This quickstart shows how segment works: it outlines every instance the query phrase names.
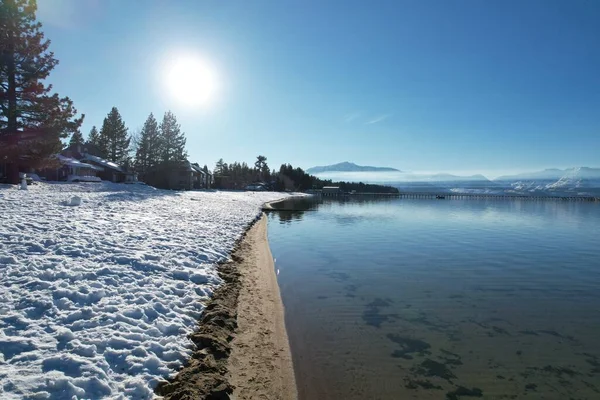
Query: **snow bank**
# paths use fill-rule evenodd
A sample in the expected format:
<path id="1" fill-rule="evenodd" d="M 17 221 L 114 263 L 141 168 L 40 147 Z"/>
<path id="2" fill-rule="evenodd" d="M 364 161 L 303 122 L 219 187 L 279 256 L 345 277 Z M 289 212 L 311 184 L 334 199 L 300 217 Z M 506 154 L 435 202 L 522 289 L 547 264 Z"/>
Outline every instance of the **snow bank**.
<path id="1" fill-rule="evenodd" d="M 286 196 L 278 193 L 206 192 L 176 192 L 157 190 L 147 186 L 103 183 L 83 184 L 39 184 L 24 192 L 4 185 L 0 200 L 0 399 L 45 399 L 152 398 L 152 389 L 161 378 L 173 374 L 191 352 L 191 343 L 186 337 L 193 329 L 207 299 L 220 282 L 215 268 L 217 262 L 227 257 L 237 239 L 251 221 L 257 217 L 262 203 Z M 64 206 L 74 196 L 82 197 L 80 207 Z"/>

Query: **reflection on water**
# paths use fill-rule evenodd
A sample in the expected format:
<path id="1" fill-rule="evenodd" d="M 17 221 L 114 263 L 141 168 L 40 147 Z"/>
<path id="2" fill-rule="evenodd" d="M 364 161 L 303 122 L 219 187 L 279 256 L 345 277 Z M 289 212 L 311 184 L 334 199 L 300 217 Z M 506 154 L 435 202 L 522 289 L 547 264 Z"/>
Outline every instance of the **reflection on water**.
<path id="1" fill-rule="evenodd" d="M 458 399 L 472 396 L 488 398 L 569 399 L 600 399 L 600 205 L 591 203 L 471 200 L 453 201 L 386 199 L 356 201 L 284 204 L 289 211 L 270 213 L 269 240 L 277 265 L 300 394 L 302 399 Z"/>

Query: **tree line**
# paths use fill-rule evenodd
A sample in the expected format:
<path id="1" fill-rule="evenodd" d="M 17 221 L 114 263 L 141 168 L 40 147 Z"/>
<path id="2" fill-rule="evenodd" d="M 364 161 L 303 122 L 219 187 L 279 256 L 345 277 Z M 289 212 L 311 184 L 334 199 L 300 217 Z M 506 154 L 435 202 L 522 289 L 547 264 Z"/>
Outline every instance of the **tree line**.
<path id="1" fill-rule="evenodd" d="M 267 158 L 259 154 L 253 166 L 249 166 L 246 162 L 234 162 L 230 164 L 226 163 L 222 158 L 217 161 L 213 172 L 215 179 L 215 187 L 225 189 L 242 189 L 254 182 L 262 182 L 269 185 L 272 179 L 272 174 L 267 163 Z"/>
<path id="2" fill-rule="evenodd" d="M 113 107 L 104 119 L 99 131 L 94 125 L 85 141 L 80 129 L 84 119 L 84 114 L 79 115 L 70 98 L 52 93 L 52 86 L 44 83 L 59 61 L 49 49 L 50 43 L 41 30 L 42 25 L 36 19 L 37 4 L 35 0 L 0 0 L 0 161 L 0 175 L 4 174 L 10 183 L 18 183 L 19 168 L 36 169 L 51 163 L 52 156 L 62 151 L 64 146 L 62 141 L 71 135 L 70 144 L 86 144 L 90 153 L 135 171 L 142 180 L 154 179 L 159 187 L 172 166 L 187 160 L 186 139 L 174 114 L 169 111 L 165 113 L 160 124 L 151 113 L 138 134 L 131 135 L 117 108 Z M 228 164 L 221 159 L 216 165 L 215 174 L 221 187 L 241 189 L 255 181 L 265 182 L 268 188 L 279 190 L 299 190 L 318 189 L 327 185 L 338 184 L 344 190 L 365 190 L 375 192 L 393 190 L 377 185 L 367 185 L 341 182 L 335 183 L 308 175 L 301 168 L 294 168 L 288 164 L 282 165 L 278 171 L 270 170 L 265 156 L 257 156 L 254 166 L 236 162 Z"/>
<path id="3" fill-rule="evenodd" d="M 103 158 L 137 172 L 142 181 L 150 171 L 156 172 L 162 169 L 171 167 L 174 163 L 178 163 L 187 160 L 187 153 L 185 149 L 186 139 L 174 114 L 170 110 L 165 113 L 160 125 L 152 113 L 147 118 L 139 133 L 130 135 L 117 108 L 113 107 L 104 119 L 100 131 L 94 125 L 90 131 L 87 141 L 84 141 L 82 135 L 77 132 L 71 137 L 70 144 L 86 144 L 90 153 Z"/>
<path id="4" fill-rule="evenodd" d="M 278 171 L 269 169 L 266 156 L 259 155 L 253 167 L 244 162 L 235 162 L 228 164 L 222 159 L 218 160 L 214 169 L 215 187 L 223 189 L 242 189 L 253 183 L 260 182 L 269 190 L 282 191 L 296 191 L 319 190 L 326 186 L 339 186 L 342 191 L 347 192 L 355 191 L 361 193 L 398 193 L 398 189 L 390 186 L 350 182 L 335 182 L 331 180 L 321 179 L 307 173 L 301 168 L 295 168 L 290 164 L 282 164 Z"/>
<path id="5" fill-rule="evenodd" d="M 347 192 L 355 191 L 359 193 L 399 193 L 398 189 L 390 186 L 374 184 L 367 184 L 360 182 L 333 181 L 329 179 L 322 179 L 309 174 L 299 167 L 294 168 L 291 164 L 282 164 L 276 176 L 273 185 L 273 189 L 278 191 L 285 190 L 299 191 L 316 190 L 320 190 L 327 186 L 338 186 L 342 191 Z"/>
<path id="6" fill-rule="evenodd" d="M 185 136 L 173 113 L 166 111 L 160 125 L 151 113 L 138 136 L 130 134 L 117 108 L 113 107 L 104 120 L 100 129 L 92 127 L 86 142 L 80 130 L 84 118 L 83 114 L 79 116 L 71 100 L 52 92 L 52 86 L 44 83 L 59 61 L 49 49 L 50 43 L 41 30 L 42 25 L 36 20 L 37 2 L 33 0 L 0 0 L 0 158 L 3 162 L 0 166 L 0 177 L 4 176 L 9 182 L 17 183 L 19 168 L 34 169 L 52 165 L 53 155 L 63 151 L 63 140 L 71 136 L 69 144 L 88 144 L 90 153 L 122 166 L 129 170 L 135 170 L 142 176 L 151 170 L 159 169 L 187 159 Z"/>

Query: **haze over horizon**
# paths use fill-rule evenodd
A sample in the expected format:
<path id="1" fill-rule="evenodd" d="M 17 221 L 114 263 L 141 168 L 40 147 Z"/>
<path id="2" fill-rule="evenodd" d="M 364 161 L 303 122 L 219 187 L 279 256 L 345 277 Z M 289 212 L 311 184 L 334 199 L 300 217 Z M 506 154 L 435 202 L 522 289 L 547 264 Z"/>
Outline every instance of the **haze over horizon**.
<path id="1" fill-rule="evenodd" d="M 141 3 L 114 1 L 39 0 L 38 17 L 60 63 L 49 79 L 59 94 L 71 97 L 79 111 L 87 115 L 81 132 L 87 135 L 92 125 L 99 126 L 112 106 L 117 106 L 131 132 L 140 128 L 150 111 L 160 118 L 165 111 L 173 110 L 186 134 L 190 159 L 213 168 L 216 160 L 253 162 L 255 155 L 264 154 L 272 168 L 288 162 L 304 168 L 350 160 L 362 165 L 387 166 L 410 171 L 493 176 L 546 169 L 580 166 L 597 167 L 600 144 L 600 23 L 600 2 L 546 0 L 486 2 L 472 0 L 410 1 L 246 2 L 210 2 L 189 0 Z M 189 83 L 196 70 L 202 79 Z"/>
<path id="2" fill-rule="evenodd" d="M 515 169 L 493 170 L 487 170 L 483 169 L 475 170 L 413 170 L 391 165 L 368 165 L 346 161 L 330 164 L 328 166 L 345 163 L 351 163 L 359 166 L 391 168 L 399 170 L 395 172 L 366 172 L 367 175 L 372 174 L 395 175 L 393 174 L 405 175 L 424 176 L 428 175 L 447 174 L 463 177 L 467 177 L 477 175 L 482 175 L 486 178 L 491 180 L 504 175 L 514 175 L 538 172 L 546 170 L 565 170 L 573 168 L 591 168 L 600 170 L 600 167 L 595 165 L 588 166 L 581 165 L 565 167 L 562 168 L 552 167 L 537 169 Z M 326 166 L 313 166 L 305 168 L 310 174 L 310 170 L 316 167 L 328 167 Z M 342 171 L 333 171 L 337 173 Z"/>

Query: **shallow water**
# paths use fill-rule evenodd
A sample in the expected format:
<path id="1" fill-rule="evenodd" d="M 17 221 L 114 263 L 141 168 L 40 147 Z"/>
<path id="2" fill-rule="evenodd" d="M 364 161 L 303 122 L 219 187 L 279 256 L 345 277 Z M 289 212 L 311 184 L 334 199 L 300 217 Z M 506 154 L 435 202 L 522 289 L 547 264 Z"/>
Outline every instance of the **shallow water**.
<path id="1" fill-rule="evenodd" d="M 269 238 L 286 312 L 286 321 L 301 399 L 469 399 L 468 395 L 494 399 L 600 399 L 600 204 L 552 201 L 436 200 L 387 199 L 374 201 L 327 202 L 320 204 L 293 204 L 293 208 L 311 208 L 307 211 L 269 213 Z"/>

